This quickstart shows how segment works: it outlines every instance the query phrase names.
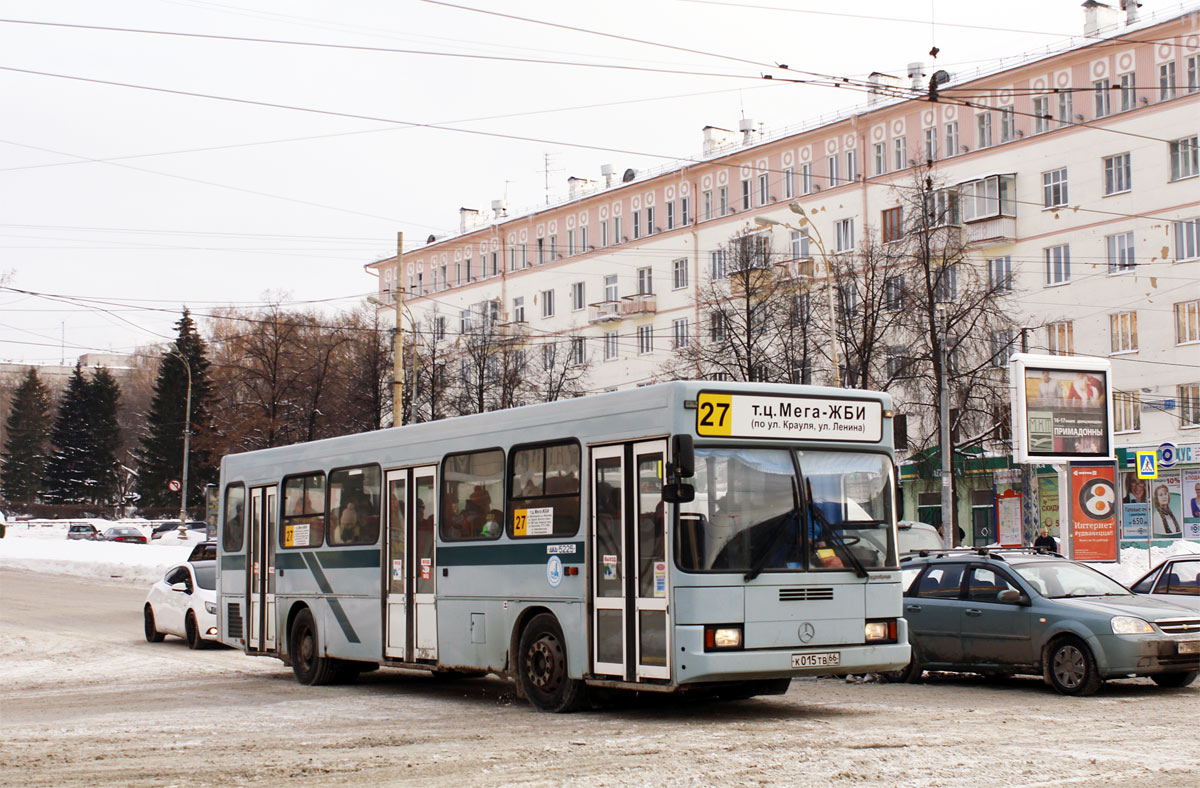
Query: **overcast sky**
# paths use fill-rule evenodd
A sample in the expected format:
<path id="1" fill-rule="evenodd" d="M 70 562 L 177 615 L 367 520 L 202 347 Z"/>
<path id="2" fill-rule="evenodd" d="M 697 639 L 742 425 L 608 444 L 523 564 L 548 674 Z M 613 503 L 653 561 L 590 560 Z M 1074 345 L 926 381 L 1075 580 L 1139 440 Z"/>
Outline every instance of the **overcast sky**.
<path id="1" fill-rule="evenodd" d="M 601 164 L 645 169 L 699 154 L 705 124 L 735 129 L 743 116 L 777 129 L 865 102 L 862 92 L 759 79 L 770 64 L 862 79 L 875 70 L 898 74 L 937 44 L 937 66 L 959 75 L 1082 32 L 1080 0 L 867 0 L 833 3 L 810 0 L 616 0 L 582 3 L 571 0 L 460 0 L 462 8 L 414 0 L 5 0 L 0 12 L 0 360 L 68 364 L 84 352 L 125 352 L 173 337 L 172 324 L 186 303 L 200 319 L 215 305 L 308 302 L 346 309 L 375 289 L 362 265 L 395 253 L 395 232 L 404 231 L 406 250 L 457 230 L 459 206 L 486 208 L 505 197 L 513 215 L 546 203 L 547 161 L 551 197 L 562 197 L 570 175 L 598 178 Z M 466 6 L 525 17 L 513 20 L 469 10 Z M 1177 4 L 1148 0 L 1142 14 Z M 97 28 L 181 33 L 185 36 Z"/>

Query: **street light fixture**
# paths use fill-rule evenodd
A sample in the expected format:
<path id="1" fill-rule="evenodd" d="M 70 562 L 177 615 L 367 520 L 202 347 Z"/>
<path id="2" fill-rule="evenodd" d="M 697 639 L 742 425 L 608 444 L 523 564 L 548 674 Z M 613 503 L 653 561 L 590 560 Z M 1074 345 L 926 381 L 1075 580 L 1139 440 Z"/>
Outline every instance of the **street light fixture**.
<path id="1" fill-rule="evenodd" d="M 181 360 L 187 375 L 187 387 L 183 436 L 184 440 L 183 447 L 181 493 L 180 524 L 179 528 L 181 537 L 187 537 L 187 499 L 190 444 L 190 414 L 192 394 L 192 378 L 189 361 L 184 355 L 176 350 L 168 350 L 167 354 Z"/>
<path id="2" fill-rule="evenodd" d="M 819 231 L 807 215 L 805 209 L 797 202 L 791 202 L 788 206 L 789 210 L 800 216 L 812 231 L 810 238 L 814 240 L 821 255 L 827 293 L 828 316 L 830 328 L 830 347 L 834 378 L 834 386 L 840 388 L 841 384 L 840 363 L 837 342 L 837 324 L 827 252 Z M 806 232 L 807 228 L 802 229 L 780 221 L 760 216 L 755 218 L 755 224 L 762 227 L 781 226 L 796 232 Z"/>

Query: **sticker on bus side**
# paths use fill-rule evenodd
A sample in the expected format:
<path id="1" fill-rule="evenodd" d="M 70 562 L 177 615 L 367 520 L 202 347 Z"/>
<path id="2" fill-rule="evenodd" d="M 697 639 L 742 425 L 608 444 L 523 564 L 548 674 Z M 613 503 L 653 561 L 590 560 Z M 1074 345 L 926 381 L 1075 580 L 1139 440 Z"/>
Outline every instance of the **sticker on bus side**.
<path id="1" fill-rule="evenodd" d="M 553 507 L 538 507 L 540 508 L 520 509 L 514 509 L 513 536 L 553 536 L 553 523 L 554 511 Z"/>
<path id="2" fill-rule="evenodd" d="M 831 398 L 745 395 L 706 392 L 698 395 L 696 434 L 703 436 L 778 439 L 809 439 L 860 442 L 879 442 L 883 435 L 883 407 L 879 401 Z"/>

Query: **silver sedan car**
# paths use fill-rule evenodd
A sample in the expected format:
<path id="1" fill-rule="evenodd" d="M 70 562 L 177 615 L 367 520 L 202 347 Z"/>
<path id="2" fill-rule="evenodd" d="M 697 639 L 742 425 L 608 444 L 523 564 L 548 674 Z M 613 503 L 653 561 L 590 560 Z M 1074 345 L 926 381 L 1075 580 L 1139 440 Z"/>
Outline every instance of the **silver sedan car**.
<path id="1" fill-rule="evenodd" d="M 1196 610 L 1200 611 L 1200 554 L 1174 556 L 1165 560 L 1133 584 L 1130 589 L 1138 594 L 1145 594 Z"/>

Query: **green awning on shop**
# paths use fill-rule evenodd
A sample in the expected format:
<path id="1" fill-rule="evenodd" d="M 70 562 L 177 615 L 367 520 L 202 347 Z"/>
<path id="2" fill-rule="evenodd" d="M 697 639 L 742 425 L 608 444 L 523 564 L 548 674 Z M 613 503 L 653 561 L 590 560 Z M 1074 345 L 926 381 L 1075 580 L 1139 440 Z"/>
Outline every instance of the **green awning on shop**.
<path id="1" fill-rule="evenodd" d="M 968 475 L 990 474 L 998 470 L 1020 467 L 1013 464 L 1009 456 L 985 456 L 982 450 L 976 447 L 970 447 L 955 453 L 953 460 L 952 469 L 955 474 Z M 941 468 L 940 448 L 935 446 L 915 454 L 900 464 L 900 481 L 907 481 L 936 478 Z M 1051 466 L 1036 466 L 1036 472 L 1052 471 Z"/>

